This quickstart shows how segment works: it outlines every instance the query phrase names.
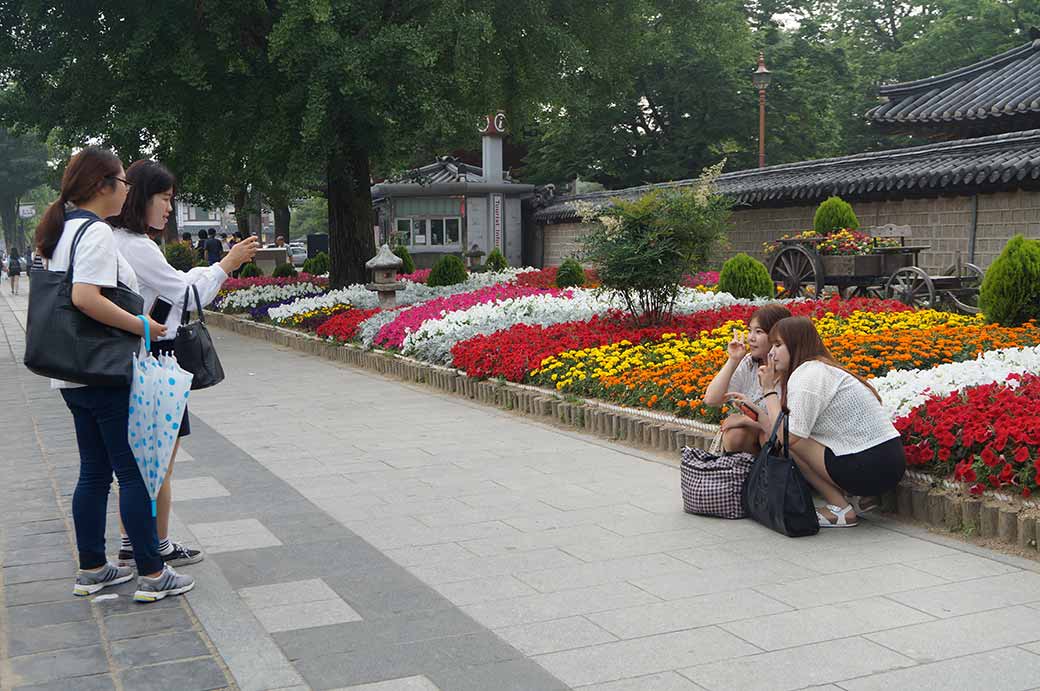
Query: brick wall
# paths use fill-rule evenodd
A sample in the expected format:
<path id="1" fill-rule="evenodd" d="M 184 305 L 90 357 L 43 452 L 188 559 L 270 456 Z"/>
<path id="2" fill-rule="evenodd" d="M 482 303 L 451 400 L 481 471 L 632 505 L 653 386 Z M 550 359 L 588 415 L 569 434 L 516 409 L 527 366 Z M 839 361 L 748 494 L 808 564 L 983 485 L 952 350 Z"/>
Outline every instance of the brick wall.
<path id="1" fill-rule="evenodd" d="M 871 202 L 854 202 L 853 206 L 862 226 L 866 228 L 891 223 L 910 226 L 913 233 L 907 244 L 926 245 L 931 249 L 920 253 L 921 266 L 934 274 L 953 266 L 958 250 L 964 263 L 968 261 L 972 206 L 971 197 L 960 196 Z M 975 261 L 984 269 L 998 256 L 1009 238 L 1018 233 L 1040 239 L 1040 191 L 1014 191 L 979 195 Z M 816 205 L 779 208 L 736 209 L 733 214 L 731 232 L 719 262 L 739 251 L 763 259 L 762 244 L 784 234 L 811 228 Z M 545 266 L 556 266 L 576 252 L 585 227 L 579 223 L 545 225 L 544 262 Z"/>

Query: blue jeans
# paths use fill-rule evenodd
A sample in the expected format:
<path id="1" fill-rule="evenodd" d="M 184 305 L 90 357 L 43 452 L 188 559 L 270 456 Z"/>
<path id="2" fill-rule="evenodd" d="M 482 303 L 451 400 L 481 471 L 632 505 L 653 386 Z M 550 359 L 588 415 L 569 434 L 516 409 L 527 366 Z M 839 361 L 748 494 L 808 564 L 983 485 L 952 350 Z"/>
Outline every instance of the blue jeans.
<path id="1" fill-rule="evenodd" d="M 91 569 L 104 565 L 107 561 L 105 543 L 107 505 L 113 472 L 119 481 L 119 502 L 122 521 L 132 545 L 139 575 L 148 575 L 163 570 L 163 561 L 159 554 L 156 522 L 151 512 L 151 500 L 128 442 L 129 388 L 101 387 L 61 389 L 62 396 L 73 415 L 81 463 L 79 476 L 72 503 L 80 568 Z"/>

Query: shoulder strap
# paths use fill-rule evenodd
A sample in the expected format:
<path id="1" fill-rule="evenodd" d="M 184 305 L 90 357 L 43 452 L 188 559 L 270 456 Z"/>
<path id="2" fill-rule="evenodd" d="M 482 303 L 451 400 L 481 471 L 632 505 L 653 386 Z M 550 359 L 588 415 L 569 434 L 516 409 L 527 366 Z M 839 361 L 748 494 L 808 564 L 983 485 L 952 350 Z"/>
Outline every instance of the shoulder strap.
<path id="1" fill-rule="evenodd" d="M 189 291 L 194 292 L 194 300 L 197 308 L 198 320 L 204 323 L 204 316 L 197 287 L 193 283 L 190 287 L 186 287 L 184 297 L 184 305 L 181 317 L 181 325 L 186 325 L 189 321 L 188 317 L 189 311 L 188 306 L 189 302 Z"/>

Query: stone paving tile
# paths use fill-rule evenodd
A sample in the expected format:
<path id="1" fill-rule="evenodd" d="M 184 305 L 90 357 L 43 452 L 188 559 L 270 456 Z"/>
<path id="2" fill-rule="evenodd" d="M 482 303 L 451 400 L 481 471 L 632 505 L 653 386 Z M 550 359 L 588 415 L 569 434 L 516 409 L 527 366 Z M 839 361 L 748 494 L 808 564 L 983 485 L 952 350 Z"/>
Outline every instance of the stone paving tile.
<path id="1" fill-rule="evenodd" d="M 798 608 L 830 604 L 873 596 L 894 593 L 894 599 L 913 606 L 918 606 L 899 598 L 898 592 L 925 589 L 946 582 L 945 580 L 901 565 L 885 565 L 845 573 L 841 579 L 830 575 L 813 577 L 782 584 L 768 584 L 755 587 L 762 593 Z M 907 596 L 914 600 L 918 595 L 912 593 Z M 856 586 L 850 588 L 850 582 Z"/>
<path id="2" fill-rule="evenodd" d="M 73 679 L 64 679 L 41 684 L 36 684 L 14 687 L 16 691 L 68 691 L 73 688 L 77 691 L 114 691 L 116 687 L 110 674 L 103 675 L 81 676 Z"/>
<path id="3" fill-rule="evenodd" d="M 212 554 L 245 550 L 249 550 L 282 545 L 283 543 L 261 523 L 255 519 L 247 519 L 240 521 L 224 521 L 198 524 L 191 524 L 189 527 L 199 540 L 203 549 L 208 553 Z"/>
<path id="4" fill-rule="evenodd" d="M 362 620 L 361 616 L 348 604 L 341 599 L 336 600 L 296 603 L 258 609 L 254 609 L 254 614 L 266 630 L 272 633 L 298 629 L 315 627 Z"/>
<path id="5" fill-rule="evenodd" d="M 477 579 L 440 584 L 432 587 L 458 606 L 513 598 L 537 594 L 536 590 L 511 576 L 498 576 L 489 578 Z"/>
<path id="6" fill-rule="evenodd" d="M 718 593 L 686 599 L 619 609 L 587 615 L 589 620 L 620 638 L 633 638 L 682 630 L 790 611 L 789 606 L 751 590 L 740 590 L 730 592 Z"/>
<path id="7" fill-rule="evenodd" d="M 172 483 L 174 501 L 186 501 L 230 496 L 230 491 L 214 478 L 207 476 L 198 476 L 189 478 L 173 477 Z"/>
<path id="8" fill-rule="evenodd" d="M 706 627 L 698 629 L 628 640 L 537 656 L 535 660 L 562 681 L 573 686 L 588 685 L 672 670 L 693 665 L 749 655 L 758 651 L 755 647 L 716 627 Z M 721 667 L 733 666 L 729 662 Z"/>
<path id="9" fill-rule="evenodd" d="M 117 665 L 122 668 L 138 667 L 158 663 L 207 656 L 209 651 L 205 643 L 195 631 L 185 631 L 177 633 L 166 633 L 159 635 L 115 641 L 112 646 L 112 656 Z"/>
<path id="10" fill-rule="evenodd" d="M 1037 601 L 1040 590 L 1040 573 L 1021 571 L 1001 575 L 919 589 L 900 593 L 893 593 L 890 598 L 938 617 L 947 617 Z"/>
<path id="11" fill-rule="evenodd" d="M 27 685 L 32 683 L 47 682 L 61 679 L 66 680 L 74 677 L 94 675 L 108 672 L 109 668 L 105 653 L 100 645 L 94 645 L 53 651 L 20 657 L 12 657 L 9 661 L 12 677 L 17 683 Z M 69 680 L 70 685 L 75 684 Z"/>
<path id="12" fill-rule="evenodd" d="M 353 686 L 348 688 L 344 688 L 332 691 L 442 691 L 424 676 L 419 675 L 385 681 Z"/>
<path id="13" fill-rule="evenodd" d="M 150 605 L 144 609 L 139 605 L 135 605 L 137 611 L 130 614 L 119 614 L 105 617 L 105 624 L 108 636 L 112 641 L 134 638 L 154 634 L 191 629 L 193 625 L 187 614 L 180 608 L 150 609 Z"/>
<path id="14" fill-rule="evenodd" d="M 882 597 L 874 597 L 835 604 L 798 610 L 721 624 L 720 627 L 767 651 L 783 649 L 932 621 L 933 617 Z"/>
<path id="15" fill-rule="evenodd" d="M 913 689 L 917 691 L 946 691 L 954 687 L 964 689 L 985 689 L 989 691 L 1023 691 L 1040 688 L 1040 656 L 1015 648 L 991 651 L 841 682 L 838 686 L 849 691 L 890 691 L 894 689 Z"/>
<path id="16" fill-rule="evenodd" d="M 702 687 L 698 686 L 688 679 L 672 672 L 656 674 L 613 682 L 582 687 L 582 691 L 701 691 Z"/>
<path id="17" fill-rule="evenodd" d="M 1040 640 L 1040 617 L 1036 617 L 1036 611 L 1024 606 L 1017 606 L 944 619 L 865 635 L 864 637 L 901 653 L 920 662 L 929 662 L 991 650 Z"/>
<path id="18" fill-rule="evenodd" d="M 609 584 L 587 588 L 569 590 L 464 606 L 462 610 L 491 629 L 561 618 L 566 616 L 586 614 L 631 606 L 645 606 L 661 602 L 656 597 L 628 584 Z"/>
<path id="19" fill-rule="evenodd" d="M 781 560 L 747 561 L 738 566 L 703 569 L 689 568 L 646 578 L 630 578 L 631 583 L 665 600 L 672 600 L 735 590 L 769 584 L 786 583 L 811 577 L 816 574 L 803 567 Z"/>
<path id="20" fill-rule="evenodd" d="M 70 575 L 59 579 L 29 582 L 19 584 L 5 585 L 4 592 L 5 602 L 8 607 L 68 600 L 72 592 L 73 586 L 73 580 Z"/>
<path id="21" fill-rule="evenodd" d="M 447 562 L 410 567 L 409 570 L 426 583 L 437 584 L 468 580 L 479 577 L 492 577 L 521 572 L 577 565 L 582 561 L 558 549 L 548 549 L 507 556 L 488 558 L 474 557 Z"/>
<path id="22" fill-rule="evenodd" d="M 430 677 L 440 689 L 455 691 L 486 691 L 491 688 L 500 691 L 530 691 L 535 688 L 541 691 L 567 691 L 568 687 L 541 669 L 520 660 L 509 660 L 485 665 L 468 666 L 460 668 L 439 670 L 430 673 Z"/>
<path id="23" fill-rule="evenodd" d="M 175 662 L 123 671 L 119 675 L 124 688 L 136 691 L 169 691 L 174 685 L 178 691 L 209 691 L 226 687 L 227 682 L 223 671 L 211 657 L 194 660 Z"/>
<path id="24" fill-rule="evenodd" d="M 848 638 L 740 658 L 738 663 L 715 663 L 683 669 L 680 673 L 712 691 L 754 691 L 759 689 L 775 691 L 787 691 L 910 666 L 914 664 L 912 660 L 888 649 L 860 638 Z"/>
<path id="25" fill-rule="evenodd" d="M 85 620 L 70 623 L 30 628 L 26 627 L 12 628 L 7 635 L 7 651 L 12 656 L 20 656 L 74 647 L 86 646 L 96 643 L 98 631 L 96 623 L 92 620 Z"/>
<path id="26" fill-rule="evenodd" d="M 966 580 L 1017 572 L 1021 569 L 990 559 L 960 552 L 951 555 L 919 560 L 909 560 L 905 563 L 914 569 L 952 580 Z"/>
<path id="27" fill-rule="evenodd" d="M 8 608 L 7 613 L 10 628 L 30 628 L 88 620 L 93 617 L 88 600 L 83 599 L 61 602 L 18 606 Z"/>
<path id="28" fill-rule="evenodd" d="M 617 637 L 583 617 L 568 618 L 496 629 L 495 633 L 526 655 L 535 655 L 601 644 L 616 641 Z"/>
<path id="29" fill-rule="evenodd" d="M 516 573 L 516 578 L 542 592 L 549 592 L 607 584 L 636 578 L 653 576 L 676 572 L 704 575 L 701 571 L 691 568 L 687 563 L 666 554 L 655 554 L 624 558 L 588 564 L 584 563 L 573 566 Z"/>

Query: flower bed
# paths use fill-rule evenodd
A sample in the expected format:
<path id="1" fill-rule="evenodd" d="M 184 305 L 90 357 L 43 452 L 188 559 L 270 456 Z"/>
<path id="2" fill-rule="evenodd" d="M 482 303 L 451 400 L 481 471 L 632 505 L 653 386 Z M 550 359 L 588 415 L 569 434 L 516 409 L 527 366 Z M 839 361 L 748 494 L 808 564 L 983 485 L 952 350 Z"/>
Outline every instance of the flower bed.
<path id="1" fill-rule="evenodd" d="M 971 493 L 982 494 L 986 489 L 1009 490 L 1028 498 L 1040 484 L 1040 375 L 1030 374 L 1009 374 L 1005 381 L 972 387 L 931 398 L 907 415 L 898 419 L 896 425 L 904 440 L 909 465 L 943 476 L 952 474 L 954 479 L 971 484 Z"/>
<path id="2" fill-rule="evenodd" d="M 473 274 L 462 284 L 436 288 L 407 279 L 394 310 L 379 310 L 376 294 L 359 285 L 329 291 L 323 279 L 247 279 L 233 285 L 218 298 L 221 309 L 291 328 L 312 330 L 329 341 L 390 348 L 429 363 L 454 366 L 472 377 L 495 377 L 616 404 L 710 422 L 719 420 L 722 411 L 702 405 L 703 392 L 726 359 L 725 346 L 734 328 L 744 329 L 753 310 L 765 301 L 737 300 L 728 294 L 711 292 L 717 275 L 692 275 L 676 297 L 672 319 L 654 327 L 635 327 L 617 303 L 594 289 L 554 289 L 555 270 L 514 270 Z M 1036 481 L 997 444 L 1002 442 L 1017 456 L 1025 453 L 1012 434 L 1007 441 L 999 432 L 1018 419 L 1027 446 L 1035 448 L 1032 404 L 1037 385 L 1028 377 L 1040 370 L 1040 329 L 1035 322 L 1014 329 L 988 324 L 980 317 L 913 309 L 899 302 L 862 298 L 844 301 L 834 298 L 819 301 L 799 300 L 783 301 L 794 314 L 812 317 L 832 354 L 850 370 L 873 380 L 889 413 L 900 425 L 916 467 L 970 481 L 974 487 L 1036 490 Z M 973 435 L 950 445 L 945 425 L 951 421 Z M 987 423 L 992 415 L 1004 428 Z"/>

